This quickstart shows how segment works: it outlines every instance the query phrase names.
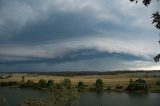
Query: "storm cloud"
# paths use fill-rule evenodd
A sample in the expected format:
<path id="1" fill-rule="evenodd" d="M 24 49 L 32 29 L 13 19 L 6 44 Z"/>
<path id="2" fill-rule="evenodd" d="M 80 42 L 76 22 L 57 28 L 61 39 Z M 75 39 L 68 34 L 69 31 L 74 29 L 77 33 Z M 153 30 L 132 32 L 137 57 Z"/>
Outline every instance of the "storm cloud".
<path id="1" fill-rule="evenodd" d="M 147 8 L 141 4 L 137 4 L 132 3 L 128 0 L 123 0 L 119 1 L 115 0 L 66 0 L 41 0 L 37 1 L 29 0 L 1 0 L 0 3 L 0 70 L 3 71 L 52 71 L 83 71 L 87 70 L 96 71 L 100 71 L 128 69 L 159 69 L 159 63 L 154 63 L 153 58 L 160 51 L 158 45 L 158 30 L 152 25 L 151 14 L 159 8 L 159 3 L 153 3 Z"/>

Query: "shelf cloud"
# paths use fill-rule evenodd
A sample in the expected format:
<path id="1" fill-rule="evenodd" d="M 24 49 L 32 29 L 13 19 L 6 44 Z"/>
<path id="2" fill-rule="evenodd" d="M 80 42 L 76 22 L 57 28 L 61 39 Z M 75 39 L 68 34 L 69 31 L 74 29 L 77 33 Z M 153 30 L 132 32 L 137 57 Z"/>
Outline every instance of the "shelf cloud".
<path id="1" fill-rule="evenodd" d="M 87 70 L 96 71 L 100 71 L 128 69 L 159 69 L 159 63 L 154 63 L 153 57 L 160 51 L 157 43 L 158 37 L 158 31 L 152 24 L 151 16 L 152 12 L 159 8 L 158 4 L 153 3 L 147 8 L 140 4 L 135 5 L 128 0 L 123 0 L 119 1 L 115 0 L 75 0 L 41 0 L 37 1 L 29 0 L 25 1 L 15 0 L 10 1 L 8 0 L 1 0 L 0 3 L 0 71 L 28 71 L 26 70 L 35 71 L 83 71 Z"/>

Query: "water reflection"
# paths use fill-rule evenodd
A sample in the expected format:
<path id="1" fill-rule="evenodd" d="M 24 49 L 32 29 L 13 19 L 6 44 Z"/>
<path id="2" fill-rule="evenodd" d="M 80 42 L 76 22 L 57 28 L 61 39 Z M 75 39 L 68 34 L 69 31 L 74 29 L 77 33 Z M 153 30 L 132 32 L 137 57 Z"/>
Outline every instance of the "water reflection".
<path id="1" fill-rule="evenodd" d="M 111 92 L 103 92 L 99 93 L 91 92 L 85 92 L 81 94 L 79 102 L 79 106 L 160 106 L 160 93 L 129 93 Z M 9 88 L 0 88 L 0 95 L 6 98 L 9 104 L 9 106 L 17 106 L 17 102 L 25 98 L 30 97 L 42 97 L 47 95 L 47 93 L 46 92 L 29 89 L 10 88 Z"/>

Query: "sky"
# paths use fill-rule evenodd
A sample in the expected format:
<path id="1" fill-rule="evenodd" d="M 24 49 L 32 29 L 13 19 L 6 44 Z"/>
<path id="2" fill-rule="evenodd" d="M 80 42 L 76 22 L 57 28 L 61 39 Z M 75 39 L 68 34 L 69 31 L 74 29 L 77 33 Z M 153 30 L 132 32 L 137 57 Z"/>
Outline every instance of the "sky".
<path id="1" fill-rule="evenodd" d="M 153 26 L 151 17 L 152 13 L 160 9 L 160 2 L 152 2 L 150 6 L 146 7 L 140 2 L 138 4 L 132 3 L 128 0 L 0 0 L 0 72 L 19 71 L 23 72 L 30 71 L 43 71 L 47 72 L 64 71 L 104 71 L 127 70 L 160 70 L 160 63 L 155 63 L 153 58 L 160 52 L 160 47 L 158 43 L 159 37 L 158 35 L 160 31 Z"/>

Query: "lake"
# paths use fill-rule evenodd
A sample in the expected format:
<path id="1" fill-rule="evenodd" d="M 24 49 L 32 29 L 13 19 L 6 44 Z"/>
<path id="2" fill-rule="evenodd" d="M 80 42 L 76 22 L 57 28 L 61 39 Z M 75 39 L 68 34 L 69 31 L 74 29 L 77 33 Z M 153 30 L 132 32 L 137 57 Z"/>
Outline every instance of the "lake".
<path id="1" fill-rule="evenodd" d="M 98 94 L 94 92 L 86 92 L 82 94 L 81 94 L 79 102 L 79 106 L 160 106 L 160 93 L 128 93 L 112 92 L 108 92 L 98 93 Z M 6 98 L 9 105 L 10 106 L 17 106 L 18 101 L 22 100 L 23 99 L 29 97 L 41 97 L 46 95 L 48 94 L 44 91 L 29 89 L 12 88 L 4 87 L 0 87 L 0 96 Z"/>

